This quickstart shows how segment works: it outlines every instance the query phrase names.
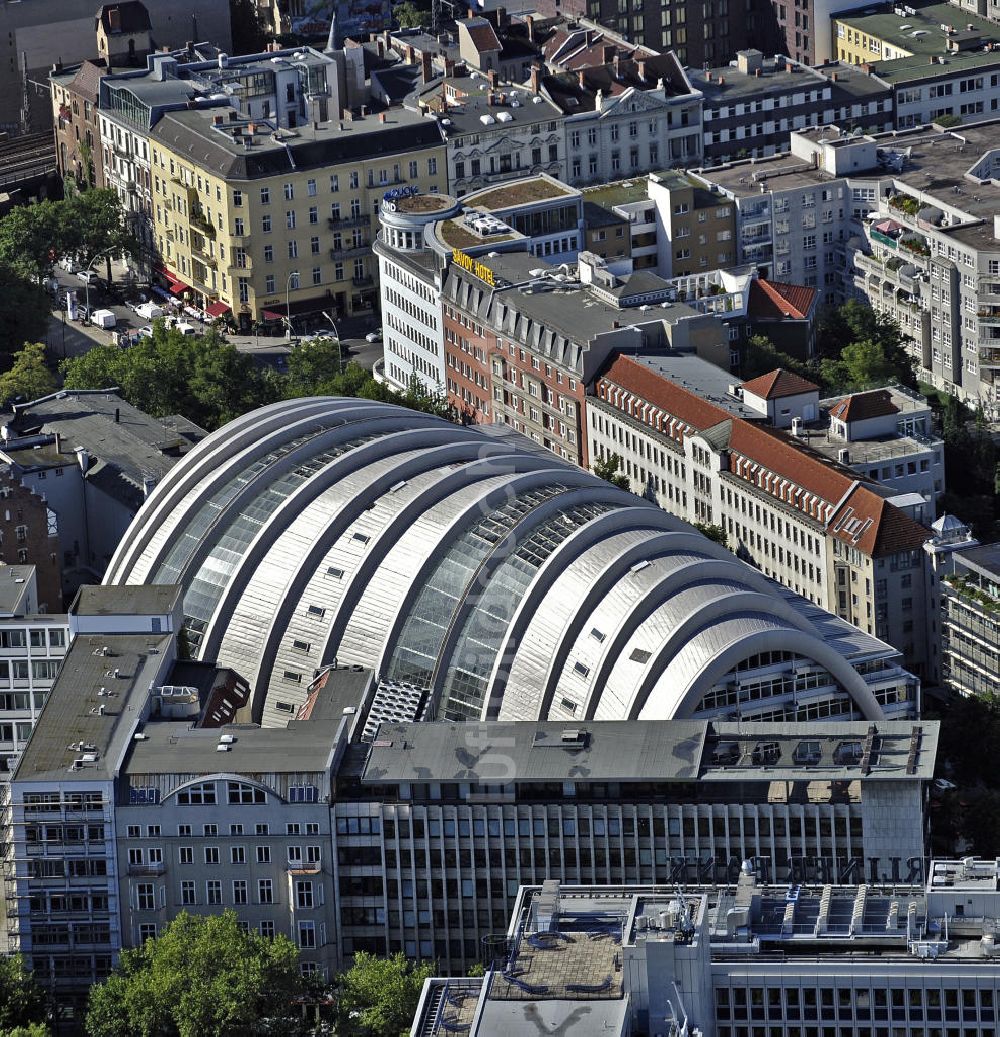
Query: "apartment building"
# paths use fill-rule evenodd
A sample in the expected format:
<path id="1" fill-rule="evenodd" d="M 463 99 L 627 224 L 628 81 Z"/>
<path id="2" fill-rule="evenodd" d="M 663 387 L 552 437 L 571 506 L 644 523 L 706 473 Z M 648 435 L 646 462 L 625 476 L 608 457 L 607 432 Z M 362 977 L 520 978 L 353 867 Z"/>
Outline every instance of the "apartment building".
<path id="1" fill-rule="evenodd" d="M 231 50 L 231 20 L 228 0 L 130 0 L 96 5 L 92 0 L 33 0 L 29 3 L 7 4 L 0 11 L 0 129 L 10 132 L 49 129 L 55 121 L 43 91 L 36 92 L 34 83 L 45 83 L 55 63 L 71 67 L 101 55 L 98 65 L 105 66 L 109 57 L 118 69 L 140 62 L 150 34 L 157 47 L 178 48 L 192 38 L 208 38 L 225 51 Z"/>
<path id="2" fill-rule="evenodd" d="M 179 415 L 155 420 L 110 391 L 78 390 L 62 392 L 34 401 L 14 405 L 12 415 L 7 415 L 0 444 L 0 462 L 9 472 L 8 487 L 16 484 L 43 504 L 44 511 L 18 499 L 18 510 L 28 517 L 12 523 L 14 535 L 9 537 L 9 562 L 30 562 L 38 568 L 41 599 L 51 611 L 62 611 L 63 593 L 71 595 L 82 582 L 102 576 L 110 557 L 152 489 L 193 445 L 206 436 L 205 431 Z M 63 584 L 61 592 L 56 581 L 61 571 Z"/>
<path id="3" fill-rule="evenodd" d="M 438 123 L 406 109 L 311 123 L 284 130 L 273 118 L 246 118 L 233 109 L 167 112 L 150 133 L 157 245 L 171 290 L 212 316 L 230 314 L 243 330 L 262 320 L 293 320 L 302 314 L 326 312 L 335 317 L 371 313 L 377 297 L 376 266 L 371 251 L 373 227 L 383 195 L 395 185 L 407 185 L 432 194 L 446 187 L 446 147 Z"/>
<path id="4" fill-rule="evenodd" d="M 40 612 L 61 613 L 63 606 L 62 571 L 58 519 L 55 513 L 48 505 L 45 493 L 23 484 L 16 469 L 9 464 L 0 467 L 0 497 L 4 504 L 0 512 L 0 562 L 7 565 L 28 565 L 34 568 L 37 593 L 35 600 Z"/>
<path id="5" fill-rule="evenodd" d="M 838 303 L 854 294 L 847 257 L 849 239 L 860 233 L 867 193 L 858 194 L 849 178 L 878 169 L 878 147 L 874 138 L 850 135 L 834 126 L 791 133 L 791 155 L 735 164 L 693 174 L 701 183 L 735 203 L 738 238 L 738 262 L 755 265 L 763 277 L 819 289 L 823 303 Z"/>
<path id="6" fill-rule="evenodd" d="M 428 392 L 442 393 L 446 384 L 444 327 L 441 303 L 441 288 L 449 256 L 440 257 L 427 239 L 427 232 L 440 220 L 457 218 L 461 212 L 462 205 L 450 195 L 411 194 L 404 191 L 397 197 L 384 200 L 379 213 L 380 231 L 372 245 L 379 264 L 380 308 L 382 316 L 383 346 L 382 376 L 392 388 L 406 389 L 415 377 Z"/>
<path id="7" fill-rule="evenodd" d="M 870 729 L 857 723 L 767 725 L 765 735 L 749 734 L 735 723 L 673 722 L 592 722 L 572 730 L 551 724 L 382 724 L 372 746 L 351 746 L 344 758 L 348 779 L 339 778 L 333 810 L 343 957 L 360 950 L 436 959 L 452 974 L 462 975 L 502 940 L 501 913 L 510 912 L 520 884 L 548 879 L 570 884 L 682 883 L 691 880 L 731 882 L 743 859 L 759 859 L 772 875 L 792 872 L 802 878 L 871 870 L 871 861 L 923 856 L 922 787 L 933 771 L 936 730 L 925 724 L 912 771 L 904 766 L 915 728 L 904 721 L 879 724 L 879 769 L 865 768 L 860 760 Z M 833 792 L 850 779 L 852 793 Z M 889 815 L 895 818 L 891 837 L 884 824 Z M 349 763 L 364 754 L 359 771 Z"/>
<path id="8" fill-rule="evenodd" d="M 438 126 L 447 146 L 447 164 L 441 168 L 439 187 L 459 197 L 492 184 L 542 173 L 566 179 L 566 143 L 563 112 L 539 92 L 537 71 L 533 72 L 530 87 L 501 83 L 496 72 L 492 70 L 485 75 L 453 75 L 435 79 L 419 89 L 406 100 L 407 111 L 416 113 L 419 121 Z"/>
<path id="9" fill-rule="evenodd" d="M 738 261 L 735 226 L 736 208 L 730 200 L 684 172 L 668 170 L 625 181 L 619 181 L 587 189 L 584 196 L 588 203 L 601 207 L 627 222 L 633 269 L 652 268 L 662 277 L 669 278 L 691 275 L 733 265 Z"/>
<path id="10" fill-rule="evenodd" d="M 909 667 L 926 674 L 931 662 L 929 575 L 924 564 L 923 547 L 931 531 L 910 515 L 920 504 L 804 448 L 794 438 L 734 416 L 730 408 L 698 391 L 698 380 L 672 370 L 668 359 L 618 355 L 597 378 L 593 396 L 587 399 L 590 457 L 620 455 L 635 490 L 650 495 L 660 506 L 688 520 L 721 526 L 732 549 L 772 578 L 901 651 Z M 797 386 L 790 399 L 807 399 L 806 384 Z"/>
<path id="11" fill-rule="evenodd" d="M 991 696 L 1000 692 L 1000 624 L 997 619 L 1000 600 L 1000 548 L 997 544 L 977 545 L 974 541 L 955 550 L 949 557 L 949 566 L 942 574 L 940 585 L 941 677 L 949 687 L 961 694 Z"/>
<path id="12" fill-rule="evenodd" d="M 1000 413 L 996 382 L 1000 359 L 1000 240 L 995 219 L 1000 193 L 994 182 L 996 122 L 952 132 L 916 131 L 879 142 L 885 160 L 855 192 L 864 191 L 863 245 L 852 250 L 854 295 L 899 320 L 922 379 L 984 410 L 990 419 Z"/>
<path id="13" fill-rule="evenodd" d="M 79 188 L 104 186 L 101 128 L 98 113 L 99 83 L 106 70 L 104 63 L 88 60 L 78 65 L 54 69 L 50 76 L 50 88 L 53 124 L 55 131 L 57 165 L 60 177 L 72 179 Z"/>
<path id="14" fill-rule="evenodd" d="M 563 113 L 567 160 L 563 178 L 573 185 L 601 183 L 664 168 L 698 166 L 702 161 L 701 132 L 703 99 L 674 53 L 648 54 L 637 51 L 625 58 L 615 49 L 612 57 L 596 56 L 607 47 L 597 42 L 589 49 L 598 51 L 590 61 L 576 57 L 570 70 L 552 72 L 538 80 L 533 76 L 542 96 L 552 101 Z"/>
<path id="15" fill-rule="evenodd" d="M 774 1034 L 803 1037 L 818 1033 L 923 1036 L 929 1034 L 992 1034 L 996 1023 L 997 959 L 995 951 L 999 872 L 995 860 L 930 860 L 926 869 L 914 866 L 900 881 L 862 884 L 775 882 L 748 861 L 737 879 L 724 887 L 701 884 L 679 885 L 672 890 L 548 882 L 520 890 L 504 940 L 496 940 L 492 963 L 482 979 L 428 979 L 411 1030 L 422 1037 L 440 1037 L 457 1031 L 481 1037 L 500 1032 L 515 1037 L 532 1037 L 541 1018 L 551 1031 L 578 1029 L 581 1018 L 595 1032 L 623 1037 L 636 1032 L 734 1037 Z"/>

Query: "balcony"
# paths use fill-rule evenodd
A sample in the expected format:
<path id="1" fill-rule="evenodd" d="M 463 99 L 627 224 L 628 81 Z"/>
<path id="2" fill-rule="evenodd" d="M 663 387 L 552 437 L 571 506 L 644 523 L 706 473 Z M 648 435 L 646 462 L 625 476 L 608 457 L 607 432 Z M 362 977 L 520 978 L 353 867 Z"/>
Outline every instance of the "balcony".
<path id="1" fill-rule="evenodd" d="M 165 873 L 166 867 L 164 862 L 157 862 L 156 863 L 134 864 L 130 863 L 127 867 L 127 874 L 130 876 L 159 876 Z"/>
<path id="2" fill-rule="evenodd" d="M 190 215 L 190 223 L 208 238 L 215 239 L 217 231 L 207 219 L 201 210 L 192 207 Z"/>
<path id="3" fill-rule="evenodd" d="M 369 287 L 374 285 L 374 277 L 369 275 L 358 277 L 352 277 L 352 285 L 357 288 Z"/>
<path id="4" fill-rule="evenodd" d="M 340 247 L 335 247 L 330 249 L 330 257 L 334 260 L 343 260 L 369 254 L 372 246 L 369 241 L 365 240 L 358 244 L 346 244 Z"/>
<path id="5" fill-rule="evenodd" d="M 350 229 L 358 227 L 366 227 L 370 225 L 371 218 L 371 214 L 360 214 L 356 216 L 350 216 L 332 217 L 328 218 L 328 225 L 331 230 L 346 229 Z"/>
<path id="6" fill-rule="evenodd" d="M 870 229 L 870 236 L 872 240 L 886 247 L 896 250 L 898 246 L 898 240 L 891 236 L 875 229 Z"/>

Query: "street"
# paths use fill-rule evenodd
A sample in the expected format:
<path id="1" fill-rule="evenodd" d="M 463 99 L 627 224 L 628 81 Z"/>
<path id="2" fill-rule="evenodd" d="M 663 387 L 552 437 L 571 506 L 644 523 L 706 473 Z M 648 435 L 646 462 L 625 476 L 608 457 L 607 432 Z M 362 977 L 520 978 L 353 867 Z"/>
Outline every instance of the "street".
<path id="1" fill-rule="evenodd" d="M 114 344 L 119 331 L 135 332 L 147 323 L 126 306 L 112 303 L 104 292 L 92 287 L 90 293 L 90 308 L 107 308 L 115 314 L 118 324 L 114 331 L 101 329 L 78 321 L 68 321 L 65 310 L 65 294 L 67 290 L 76 290 L 78 306 L 82 309 L 86 302 L 86 288 L 77 276 L 57 267 L 52 276 L 58 281 L 61 310 L 54 310 L 49 325 L 46 344 L 52 354 L 59 359 L 81 355 L 97 344 Z M 370 370 L 382 356 L 382 343 L 367 343 L 364 336 L 378 326 L 374 317 L 343 318 L 337 325 L 348 361 L 353 361 Z M 286 333 L 274 336 L 248 336 L 230 335 L 226 338 L 241 352 L 253 355 L 280 368 L 284 366 L 284 358 L 290 352 L 291 344 Z M 202 331 L 208 330 L 206 325 L 185 315 L 186 320 Z"/>

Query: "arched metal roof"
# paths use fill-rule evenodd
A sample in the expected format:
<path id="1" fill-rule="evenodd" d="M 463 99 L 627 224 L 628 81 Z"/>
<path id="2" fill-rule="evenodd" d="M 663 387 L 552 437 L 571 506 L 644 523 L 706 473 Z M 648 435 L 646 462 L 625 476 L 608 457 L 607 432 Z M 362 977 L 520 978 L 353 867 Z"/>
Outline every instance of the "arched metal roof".
<path id="1" fill-rule="evenodd" d="M 251 682 L 262 723 L 284 723 L 317 672 L 334 660 L 372 667 L 382 680 L 418 689 L 429 714 L 449 718 L 574 719 L 705 715 L 702 696 L 746 660 L 761 653 L 787 652 L 829 676 L 827 694 L 849 700 L 849 711 L 873 720 L 884 715 L 869 686 L 836 642 L 788 599 L 790 594 L 675 517 L 515 436 L 456 425 L 395 406 L 362 400 L 319 397 L 275 404 L 243 416 L 202 441 L 168 474 L 142 509 L 109 567 L 106 583 L 181 583 L 186 626 L 194 653 L 234 668 Z M 873 653 L 892 650 L 868 638 Z"/>

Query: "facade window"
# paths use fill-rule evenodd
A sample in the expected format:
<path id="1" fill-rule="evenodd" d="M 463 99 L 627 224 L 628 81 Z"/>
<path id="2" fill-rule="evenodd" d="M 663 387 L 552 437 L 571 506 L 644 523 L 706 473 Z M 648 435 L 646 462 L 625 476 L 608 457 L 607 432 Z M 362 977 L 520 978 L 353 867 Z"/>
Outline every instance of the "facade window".
<path id="1" fill-rule="evenodd" d="M 222 904 L 222 880 L 216 879 L 206 880 L 206 903 L 211 906 L 218 906 Z"/>
<path id="2" fill-rule="evenodd" d="M 194 880 L 183 880 L 181 883 L 181 902 L 182 906 L 189 906 L 197 904 L 196 889 Z"/>
<path id="3" fill-rule="evenodd" d="M 241 782 L 231 781 L 227 783 L 228 789 L 228 804 L 262 804 L 266 802 L 266 794 L 261 788 Z"/>
<path id="4" fill-rule="evenodd" d="M 258 902 L 261 904 L 273 904 L 273 884 L 271 879 L 258 879 Z"/>

